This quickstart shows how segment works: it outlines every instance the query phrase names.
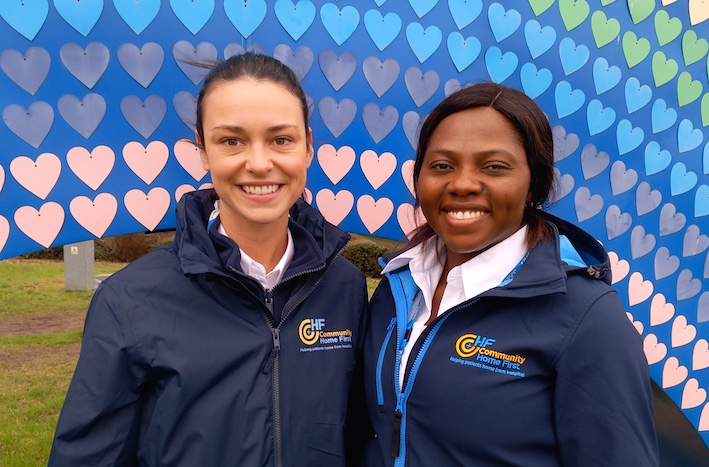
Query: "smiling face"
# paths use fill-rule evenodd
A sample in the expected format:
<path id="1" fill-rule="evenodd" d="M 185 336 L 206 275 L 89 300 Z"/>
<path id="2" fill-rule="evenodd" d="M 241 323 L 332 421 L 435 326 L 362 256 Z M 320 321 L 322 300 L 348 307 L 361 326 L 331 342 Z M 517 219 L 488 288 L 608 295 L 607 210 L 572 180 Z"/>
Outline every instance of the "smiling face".
<path id="1" fill-rule="evenodd" d="M 417 193 L 421 208 L 430 226 L 446 245 L 449 267 L 457 266 L 510 236 L 522 227 L 525 203 L 531 198 L 530 191 L 531 177 L 526 155 L 521 139 L 515 128 L 502 114 L 488 107 L 475 107 L 451 114 L 442 120 L 431 135 L 423 160 L 417 183 Z"/>
<path id="2" fill-rule="evenodd" d="M 203 167 L 210 172 L 214 188 L 220 199 L 220 219 L 228 235 L 247 229 L 278 232 L 285 231 L 288 220 L 288 211 L 304 191 L 307 170 L 312 160 L 311 132 L 306 127 L 300 102 L 287 88 L 274 82 L 244 78 L 216 83 L 204 100 L 203 125 L 204 137 L 201 143 L 201 155 Z"/>

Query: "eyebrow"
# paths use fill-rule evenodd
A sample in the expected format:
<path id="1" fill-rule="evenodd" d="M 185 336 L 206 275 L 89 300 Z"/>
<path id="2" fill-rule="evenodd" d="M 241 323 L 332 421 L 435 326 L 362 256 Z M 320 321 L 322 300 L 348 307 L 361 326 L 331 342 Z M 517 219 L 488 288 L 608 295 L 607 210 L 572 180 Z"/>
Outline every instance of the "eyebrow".
<path id="1" fill-rule="evenodd" d="M 290 124 L 278 124 L 270 127 L 266 129 L 267 132 L 272 133 L 293 129 L 299 129 L 298 125 Z M 212 128 L 212 130 L 220 130 L 238 133 L 239 132 L 244 132 L 246 129 L 240 126 L 226 125 L 219 125 Z"/>

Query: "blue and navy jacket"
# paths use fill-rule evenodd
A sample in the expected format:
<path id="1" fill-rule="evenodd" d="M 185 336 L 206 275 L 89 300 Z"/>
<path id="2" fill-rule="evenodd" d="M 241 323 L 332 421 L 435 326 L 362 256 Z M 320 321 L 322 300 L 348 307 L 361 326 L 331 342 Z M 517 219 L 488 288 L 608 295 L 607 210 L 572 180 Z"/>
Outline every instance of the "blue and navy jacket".
<path id="1" fill-rule="evenodd" d="M 59 419 L 49 466 L 345 466 L 345 421 L 355 434 L 362 432 L 357 425 L 361 409 L 347 420 L 348 402 L 361 345 L 367 298 L 364 275 L 340 255 L 350 236 L 327 222 L 316 210 L 300 199 L 289 214 L 296 254 L 279 284 L 269 291 L 241 271 L 239 250 L 231 240 L 218 234 L 216 224 L 207 231 L 207 221 L 215 202 L 208 191 L 185 195 L 177 206 L 177 229 L 174 243 L 143 256 L 99 285 L 87 314 L 80 357 Z"/>
<path id="2" fill-rule="evenodd" d="M 628 319 L 620 299 L 610 284 L 609 260 L 601 245 L 585 232 L 560 219 L 546 215 L 554 227 L 555 237 L 536 246 L 510 281 L 477 296 L 438 316 L 415 342 L 405 372 L 403 389 L 398 388 L 398 369 L 410 307 L 418 290 L 406 266 L 387 274 L 372 297 L 365 344 L 365 387 L 367 408 L 377 437 L 367 448 L 367 466 L 655 466 L 658 461 L 649 372 L 639 334 Z"/>

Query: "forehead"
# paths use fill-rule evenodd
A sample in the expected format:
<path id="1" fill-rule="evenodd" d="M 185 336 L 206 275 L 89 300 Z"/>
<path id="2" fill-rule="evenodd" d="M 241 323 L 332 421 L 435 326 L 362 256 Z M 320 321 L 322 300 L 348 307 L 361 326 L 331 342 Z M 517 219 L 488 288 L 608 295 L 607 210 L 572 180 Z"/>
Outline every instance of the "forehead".
<path id="1" fill-rule="evenodd" d="M 509 119 L 495 109 L 488 107 L 475 107 L 453 113 L 441 120 L 431 135 L 427 152 L 440 145 L 444 146 L 466 144 L 481 146 L 499 145 L 504 146 L 514 145 L 523 148 L 522 138 L 517 129 Z"/>

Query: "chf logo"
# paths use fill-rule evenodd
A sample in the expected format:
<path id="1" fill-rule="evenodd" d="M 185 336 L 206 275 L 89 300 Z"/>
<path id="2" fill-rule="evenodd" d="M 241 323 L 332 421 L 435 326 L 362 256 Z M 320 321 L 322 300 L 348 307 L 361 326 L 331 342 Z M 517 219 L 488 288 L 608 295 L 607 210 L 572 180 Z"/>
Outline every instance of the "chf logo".
<path id="1" fill-rule="evenodd" d="M 459 356 L 463 358 L 468 358 L 473 356 L 478 353 L 481 349 L 493 344 L 497 340 L 495 339 L 473 334 L 464 334 L 457 339 L 456 346 L 456 351 Z"/>
<path id="2" fill-rule="evenodd" d="M 307 345 L 314 345 L 318 340 L 321 333 L 325 326 L 325 318 L 309 318 L 302 321 L 299 326 L 299 336 L 302 342 Z"/>

